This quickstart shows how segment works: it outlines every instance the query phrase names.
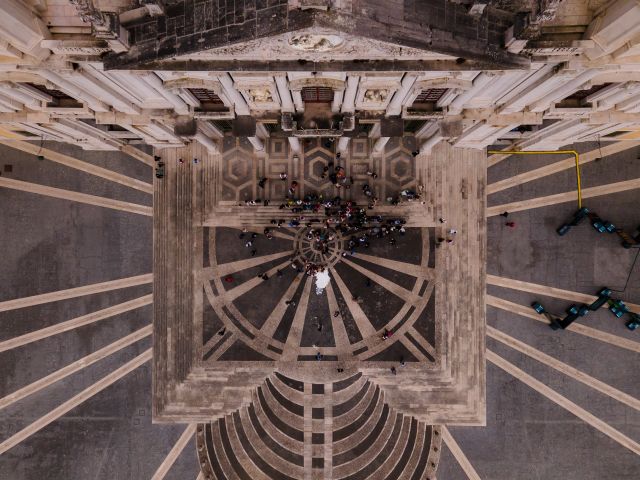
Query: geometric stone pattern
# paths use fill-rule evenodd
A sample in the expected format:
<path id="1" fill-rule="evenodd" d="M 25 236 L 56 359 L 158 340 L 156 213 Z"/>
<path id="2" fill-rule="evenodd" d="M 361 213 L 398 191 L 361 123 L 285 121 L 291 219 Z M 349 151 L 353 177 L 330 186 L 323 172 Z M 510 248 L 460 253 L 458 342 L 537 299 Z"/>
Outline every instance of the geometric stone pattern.
<path id="1" fill-rule="evenodd" d="M 328 179 L 322 179 L 323 168 L 335 160 L 335 143 L 327 143 L 327 139 L 301 139 L 303 152 L 299 155 L 293 153 L 286 138 L 274 137 L 264 140 L 265 150 L 259 154 L 254 153 L 252 145 L 244 138 L 226 136 L 223 141 L 222 157 L 218 167 L 221 178 L 219 206 L 228 206 L 256 199 L 278 202 L 284 198 L 289 182 L 296 180 L 299 184 L 298 195 L 319 194 L 332 198 L 338 196 L 344 199 L 366 203 L 367 198 L 362 191 L 362 185 L 368 182 L 374 189 L 374 194 L 382 201 L 389 196 L 396 196 L 404 189 L 415 189 L 417 184 L 415 173 L 416 161 L 411 152 L 416 151 L 416 139 L 412 136 L 390 139 L 384 152 L 373 155 L 372 150 L 373 140 L 366 137 L 351 139 L 347 152 L 343 153 L 339 162 L 353 179 L 355 186 L 337 189 Z M 268 179 L 264 188 L 258 187 L 258 180 L 264 177 Z M 280 181 L 279 173 L 288 173 L 287 182 Z M 376 172 L 375 182 L 366 171 Z"/>
<path id="2" fill-rule="evenodd" d="M 266 184 L 285 185 L 277 171 L 287 167 L 290 181 L 297 177 L 301 188 L 310 188 L 311 173 L 303 178 L 301 171 L 319 158 L 336 158 L 329 146 L 314 140 L 303 142 L 303 154 L 295 162 L 286 141 L 267 142 L 265 156 L 248 155 L 248 145 L 234 139 L 222 155 L 210 156 L 199 152 L 199 165 L 177 163 L 176 154 L 188 160 L 196 153 L 174 149 L 163 152 L 167 166 L 164 180 L 155 180 L 154 231 L 154 420 L 178 422 L 207 422 L 250 406 L 257 388 L 276 373 L 305 384 L 332 384 L 360 374 L 383 393 L 386 405 L 427 425 L 485 423 L 485 382 L 484 357 L 486 228 L 485 209 L 486 157 L 479 151 L 452 148 L 446 142 L 434 148 L 432 157 L 410 155 L 413 139 L 390 140 L 383 155 L 370 157 L 369 139 L 353 139 L 349 154 L 339 160 L 349 177 L 360 168 L 379 168 L 377 179 L 364 175 L 373 189 L 389 193 L 410 186 L 409 176 L 424 187 L 421 202 L 404 202 L 402 206 L 378 205 L 367 213 L 409 218 L 404 234 L 394 233 L 395 245 L 388 237 L 370 239 L 370 246 L 345 257 L 338 253 L 349 239 L 336 234 L 327 253 L 331 283 L 318 295 L 312 278 L 291 268 L 291 259 L 321 255 L 304 239 L 307 226 L 274 228 L 269 221 L 280 216 L 279 206 L 237 206 L 239 192 L 252 188 L 258 196 L 257 178 L 272 175 Z M 235 183 L 236 197 L 225 206 L 222 193 Z M 275 204 L 283 198 L 274 186 L 269 192 Z M 455 241 L 436 246 L 436 239 L 449 236 Z M 266 238 L 263 231 L 265 224 L 272 228 L 273 239 Z M 251 247 L 244 247 L 252 232 L 256 234 Z M 385 340 L 381 337 L 386 328 L 394 333 Z M 457 228 L 457 235 L 447 235 L 448 228 Z M 222 168 L 233 168 L 233 179 Z M 440 216 L 446 218 L 447 224 L 437 223 Z M 357 178 L 351 192 L 359 191 Z M 240 240 L 241 228 L 248 230 Z M 268 280 L 257 277 L 266 273 Z"/>
<path id="3" fill-rule="evenodd" d="M 342 479 L 365 480 L 371 478 L 394 480 L 399 478 L 416 479 L 434 479 L 440 455 L 441 441 L 440 428 L 427 425 L 390 407 L 385 401 L 383 391 L 360 374 L 332 383 L 303 383 L 275 373 L 254 390 L 250 404 L 217 420 L 198 425 L 196 437 L 199 461 L 205 479 L 258 478 L 283 480 L 326 479 Z"/>

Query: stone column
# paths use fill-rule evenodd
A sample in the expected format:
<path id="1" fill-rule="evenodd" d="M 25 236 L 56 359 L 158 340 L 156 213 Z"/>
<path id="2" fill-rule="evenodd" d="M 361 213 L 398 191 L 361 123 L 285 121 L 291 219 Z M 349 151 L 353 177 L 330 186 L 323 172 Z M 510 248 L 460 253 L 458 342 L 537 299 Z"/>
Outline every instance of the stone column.
<path id="1" fill-rule="evenodd" d="M 297 90 L 293 90 L 292 93 L 293 101 L 295 106 L 295 110 L 300 113 L 304 111 L 304 103 L 301 96 L 301 91 Z"/>
<path id="2" fill-rule="evenodd" d="M 337 146 L 337 150 L 342 154 L 347 152 L 348 146 L 349 145 L 350 137 L 344 137 L 344 136 L 339 138 Z"/>
<path id="3" fill-rule="evenodd" d="M 376 141 L 373 146 L 373 151 L 376 153 L 381 153 L 384 149 L 385 145 L 386 145 L 390 138 L 391 137 L 381 137 L 376 140 Z"/>
<path id="4" fill-rule="evenodd" d="M 407 73 L 402 80 L 401 86 L 395 93 L 393 97 L 387 107 L 386 112 L 386 116 L 396 116 L 401 114 L 404 100 L 416 81 L 416 75 Z"/>
<path id="5" fill-rule="evenodd" d="M 294 153 L 299 155 L 301 152 L 301 144 L 299 138 L 295 137 L 288 137 L 289 144 L 291 149 Z"/>
<path id="6" fill-rule="evenodd" d="M 275 80 L 280 98 L 282 103 L 281 106 L 281 112 L 295 112 L 295 108 L 294 104 L 292 100 L 291 93 L 287 81 L 286 77 L 282 75 L 276 75 Z"/>
<path id="7" fill-rule="evenodd" d="M 341 110 L 343 114 L 344 113 L 351 113 L 355 112 L 355 99 L 357 91 L 360 78 L 359 76 L 349 76 L 347 79 L 347 84 L 346 88 L 344 92 L 344 96 Z"/>
<path id="8" fill-rule="evenodd" d="M 235 111 L 237 115 L 250 115 L 250 110 L 248 105 L 243 97 L 236 89 L 233 84 L 233 81 L 229 74 L 221 74 L 218 78 L 226 95 L 233 103 Z M 259 138 L 254 136 L 255 137 L 248 137 L 249 142 L 253 145 L 254 149 L 259 152 L 264 151 L 264 143 Z"/>
<path id="9" fill-rule="evenodd" d="M 339 113 L 341 108 L 344 95 L 344 90 L 334 90 L 334 95 L 331 108 L 333 113 Z"/>

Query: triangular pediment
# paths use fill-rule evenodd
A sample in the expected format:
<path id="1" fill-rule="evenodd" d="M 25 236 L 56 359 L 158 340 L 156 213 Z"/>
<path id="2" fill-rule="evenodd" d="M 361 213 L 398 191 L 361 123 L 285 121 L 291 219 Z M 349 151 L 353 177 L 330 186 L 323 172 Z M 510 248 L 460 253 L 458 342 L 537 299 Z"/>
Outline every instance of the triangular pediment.
<path id="1" fill-rule="evenodd" d="M 129 52 L 106 58 L 106 68 L 127 68 L 235 70 L 290 69 L 292 62 L 299 62 L 300 69 L 311 68 L 310 64 L 338 62 L 346 69 L 354 69 L 344 62 L 372 62 L 367 65 L 362 64 L 363 69 L 398 70 L 410 67 L 410 62 L 415 62 L 412 69 L 429 68 L 419 62 L 437 62 L 466 65 L 455 69 L 501 69 L 526 66 L 529 60 L 508 52 L 502 47 L 503 36 L 489 31 L 487 21 L 480 21 L 461 11 L 456 18 L 467 20 L 448 24 L 436 13 L 426 10 L 418 15 L 411 11 L 411 2 L 406 1 L 400 11 L 387 12 L 383 15 L 371 6 L 351 12 L 291 9 L 286 4 L 234 17 L 236 23 L 229 23 L 227 18 L 208 14 L 193 24 L 178 28 L 169 14 L 150 23 L 130 28 L 132 47 Z M 182 12 L 174 7 L 171 12 Z"/>
<path id="2" fill-rule="evenodd" d="M 397 60 L 456 60 L 455 56 L 442 54 L 427 50 L 404 46 L 324 28 L 310 28 L 210 49 L 185 55 L 177 56 L 175 60 L 251 60 L 262 61 L 285 60 L 304 60 L 314 62 L 337 60 L 354 60 L 364 58 L 378 60 L 393 58 Z"/>

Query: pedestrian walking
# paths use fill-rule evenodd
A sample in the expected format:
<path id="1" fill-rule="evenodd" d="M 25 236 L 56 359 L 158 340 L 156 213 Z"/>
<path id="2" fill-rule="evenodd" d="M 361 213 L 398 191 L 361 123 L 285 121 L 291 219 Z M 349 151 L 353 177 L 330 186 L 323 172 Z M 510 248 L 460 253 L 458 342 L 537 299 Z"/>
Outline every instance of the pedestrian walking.
<path id="1" fill-rule="evenodd" d="M 509 212 L 506 211 L 502 213 L 499 215 L 506 218 L 509 216 Z"/>
<path id="2" fill-rule="evenodd" d="M 446 220 L 444 218 L 440 217 L 439 220 L 440 223 L 442 224 L 446 223 Z"/>
<path id="3" fill-rule="evenodd" d="M 234 280 L 232 275 L 228 275 L 224 277 L 224 281 L 227 283 L 232 283 Z"/>
<path id="4" fill-rule="evenodd" d="M 264 188 L 266 183 L 267 179 L 266 177 L 263 177 L 259 180 L 258 185 L 260 188 Z"/>
<path id="5" fill-rule="evenodd" d="M 511 228 L 515 228 L 516 225 L 515 222 L 511 221 L 510 222 L 506 222 L 505 225 Z"/>

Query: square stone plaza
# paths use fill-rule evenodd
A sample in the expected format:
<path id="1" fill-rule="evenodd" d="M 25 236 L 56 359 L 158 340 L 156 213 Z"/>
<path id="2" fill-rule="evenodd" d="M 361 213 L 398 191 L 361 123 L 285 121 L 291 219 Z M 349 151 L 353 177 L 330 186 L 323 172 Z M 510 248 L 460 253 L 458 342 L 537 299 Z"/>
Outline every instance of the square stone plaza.
<path id="1" fill-rule="evenodd" d="M 303 139 L 303 154 L 293 155 L 285 138 L 269 138 L 263 154 L 257 155 L 245 139 L 225 136 L 221 163 L 196 144 L 180 149 L 164 150 L 165 178 L 154 181 L 154 322 L 153 413 L 155 422 L 209 422 L 260 400 L 263 391 L 284 385 L 276 396 L 299 395 L 302 405 L 313 406 L 313 394 L 323 390 L 323 402 L 336 403 L 328 393 L 358 382 L 373 386 L 389 407 L 412 416 L 426 425 L 485 425 L 485 372 L 486 156 L 483 151 L 455 148 L 442 141 L 429 155 L 414 156 L 415 141 L 412 136 L 391 139 L 382 153 L 374 156 L 369 138 L 354 138 L 347 153 L 337 158 L 327 139 Z M 367 199 L 361 187 L 368 183 L 380 199 L 395 196 L 403 189 L 423 191 L 420 200 L 392 205 L 383 200 L 366 214 L 405 219 L 405 232 L 389 238 L 371 238 L 368 247 L 349 254 L 349 236 L 328 226 L 329 244 L 321 251 L 307 235 L 310 228 L 326 228 L 320 215 L 309 211 L 298 215 L 280 208 L 292 180 L 298 181 L 297 195 L 322 194 L 324 198 L 341 197 L 367 209 Z M 330 162 L 343 166 L 354 183 L 351 189 L 338 189 L 321 175 Z M 327 266 L 331 280 L 326 288 L 316 292 L 315 278 L 294 267 L 312 261 Z M 305 433 L 314 434 L 315 420 L 304 424 Z M 289 227 L 290 219 L 303 214 L 300 226 Z M 260 200 L 260 205 L 246 205 L 245 200 Z M 272 224 L 273 220 L 285 220 L 280 229 Z M 264 228 L 270 228 L 273 239 L 265 237 Z M 257 184 L 262 177 L 268 178 L 263 188 Z M 329 416 L 329 407 L 317 416 Z M 375 180 L 366 172 L 378 172 Z"/>

